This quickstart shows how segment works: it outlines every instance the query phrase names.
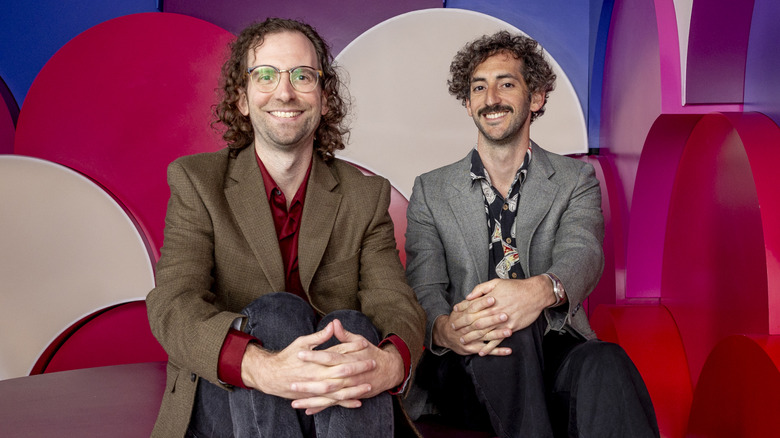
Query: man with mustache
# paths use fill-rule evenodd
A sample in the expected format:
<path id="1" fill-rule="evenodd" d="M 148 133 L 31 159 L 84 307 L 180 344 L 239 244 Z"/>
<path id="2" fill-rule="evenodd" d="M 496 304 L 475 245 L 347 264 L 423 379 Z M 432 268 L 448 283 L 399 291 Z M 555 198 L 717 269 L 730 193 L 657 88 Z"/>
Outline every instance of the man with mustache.
<path id="1" fill-rule="evenodd" d="M 426 347 L 407 406 L 412 418 L 433 414 L 456 426 L 489 431 L 501 437 L 658 437 L 659 433 L 651 401 L 639 373 L 621 347 L 597 340 L 581 304 L 598 282 L 604 263 L 602 244 L 604 229 L 599 183 L 591 165 L 546 151 L 530 140 L 530 125 L 543 111 L 556 77 L 535 40 L 503 31 L 468 43 L 455 57 L 450 67 L 449 92 L 461 101 L 479 129 L 476 147 L 463 160 L 417 177 L 410 201 L 406 239 L 407 277 L 427 315 Z"/>

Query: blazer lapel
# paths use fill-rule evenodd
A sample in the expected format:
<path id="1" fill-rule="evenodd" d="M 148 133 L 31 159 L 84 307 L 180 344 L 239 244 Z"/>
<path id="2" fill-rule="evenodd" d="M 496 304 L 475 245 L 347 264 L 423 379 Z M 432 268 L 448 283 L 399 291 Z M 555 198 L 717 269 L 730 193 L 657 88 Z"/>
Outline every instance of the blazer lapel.
<path id="1" fill-rule="evenodd" d="M 285 279 L 283 265 L 277 237 L 261 174 L 256 161 L 253 147 L 251 145 L 239 152 L 228 172 L 225 191 L 226 198 L 238 225 L 271 286 L 273 291 L 285 291 Z"/>
<path id="2" fill-rule="evenodd" d="M 547 152 L 533 142 L 533 158 L 529 169 L 527 178 L 522 187 L 520 196 L 515 224 L 517 242 L 524 242 L 526 248 L 518 248 L 520 262 L 526 276 L 531 276 L 529 265 L 530 244 L 535 231 L 550 209 L 557 193 L 558 189 L 557 185 L 549 180 L 555 172 L 546 156 Z"/>
<path id="3" fill-rule="evenodd" d="M 312 168 L 305 197 L 300 229 L 298 257 L 299 274 L 303 288 L 308 292 L 313 277 L 320 263 L 326 247 L 330 239 L 341 200 L 342 195 L 333 191 L 339 182 L 326 164 L 315 154 L 313 158 Z"/>
<path id="4" fill-rule="evenodd" d="M 460 229 L 460 233 L 464 240 L 466 250 L 474 265 L 479 282 L 487 281 L 488 263 L 488 250 L 489 237 L 483 195 L 479 184 L 474 184 L 470 177 L 471 153 L 460 161 L 456 172 L 451 173 L 451 184 L 454 190 L 449 196 L 449 203 Z"/>

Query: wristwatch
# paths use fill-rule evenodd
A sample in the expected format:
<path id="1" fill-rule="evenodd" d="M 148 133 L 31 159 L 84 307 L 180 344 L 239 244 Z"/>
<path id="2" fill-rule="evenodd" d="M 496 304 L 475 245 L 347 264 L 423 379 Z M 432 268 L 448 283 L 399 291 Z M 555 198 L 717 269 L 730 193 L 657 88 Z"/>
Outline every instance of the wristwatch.
<path id="1" fill-rule="evenodd" d="M 553 292 L 557 301 L 550 307 L 555 307 L 561 304 L 566 298 L 565 291 L 563 286 L 559 279 L 554 274 L 550 273 L 544 273 L 543 275 L 547 276 L 551 280 L 553 287 Z"/>

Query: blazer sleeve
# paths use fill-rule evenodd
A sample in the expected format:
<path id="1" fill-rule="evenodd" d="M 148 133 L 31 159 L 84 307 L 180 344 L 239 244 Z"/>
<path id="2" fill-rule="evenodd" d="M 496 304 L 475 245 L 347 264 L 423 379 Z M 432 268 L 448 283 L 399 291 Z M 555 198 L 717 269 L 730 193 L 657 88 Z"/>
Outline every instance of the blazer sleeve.
<path id="1" fill-rule="evenodd" d="M 407 265 L 406 272 L 409 283 L 426 313 L 427 319 L 425 334 L 425 346 L 436 354 L 442 354 L 448 350 L 433 344 L 432 333 L 435 320 L 440 316 L 450 314 L 452 306 L 448 302 L 446 298 L 449 280 L 446 262 L 446 253 L 428 201 L 425 184 L 421 177 L 416 177 L 407 212 L 407 225 L 405 246 L 407 257 Z"/>
<path id="2" fill-rule="evenodd" d="M 168 354 L 171 362 L 192 371 L 214 383 L 218 382 L 217 372 L 220 349 L 230 328 L 242 315 L 233 312 L 221 311 L 214 305 L 215 297 L 212 291 L 214 262 L 214 228 L 202 192 L 180 159 L 170 165 L 168 171 L 168 181 L 171 193 L 166 216 L 165 239 L 160 259 L 156 268 L 156 287 L 147 295 L 147 306 L 150 325 L 153 333 Z M 220 188 L 222 182 L 209 181 Z"/>
<path id="3" fill-rule="evenodd" d="M 573 317 L 582 307 L 582 303 L 598 283 L 604 267 L 604 257 L 602 244 L 604 236 L 604 221 L 601 209 L 601 195 L 599 183 L 592 165 L 586 163 L 579 167 L 576 180 L 564 209 L 558 220 L 558 226 L 552 251 L 552 264 L 545 272 L 554 273 L 561 281 L 565 288 L 569 304 L 560 308 L 550 309 L 551 313 L 560 315 L 561 311 L 567 311 L 563 318 L 552 318 L 551 328 L 558 330 L 566 323 L 570 324 Z M 543 272 L 534 272 L 535 275 Z"/>
<path id="4" fill-rule="evenodd" d="M 372 201 L 375 207 L 372 217 L 362 238 L 360 253 L 358 296 L 362 312 L 368 316 L 384 337 L 393 334 L 399 336 L 410 350 L 412 370 L 422 356 L 425 315 L 407 282 L 400 261 L 394 235 L 394 226 L 388 211 L 390 200 L 390 183 L 383 178 L 381 188 Z"/>

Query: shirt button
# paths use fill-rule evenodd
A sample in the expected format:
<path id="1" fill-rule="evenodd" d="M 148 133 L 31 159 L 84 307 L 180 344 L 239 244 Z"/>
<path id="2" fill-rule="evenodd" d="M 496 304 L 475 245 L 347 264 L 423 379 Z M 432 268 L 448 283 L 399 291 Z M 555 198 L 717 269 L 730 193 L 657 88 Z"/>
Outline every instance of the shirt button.
<path id="1" fill-rule="evenodd" d="M 512 273 L 511 275 L 513 279 L 516 279 L 517 277 L 517 273 Z"/>
<path id="2" fill-rule="evenodd" d="M 506 204 L 503 204 L 503 210 L 506 210 L 504 211 L 508 210 L 508 204 L 504 203 Z"/>
<path id="3" fill-rule="evenodd" d="M 512 239 L 508 237 L 507 239 L 506 237 L 506 242 L 509 244 L 511 244 Z"/>
<path id="4" fill-rule="evenodd" d="M 275 195 L 278 196 L 282 193 L 281 192 L 279 189 L 275 189 L 274 192 Z"/>

